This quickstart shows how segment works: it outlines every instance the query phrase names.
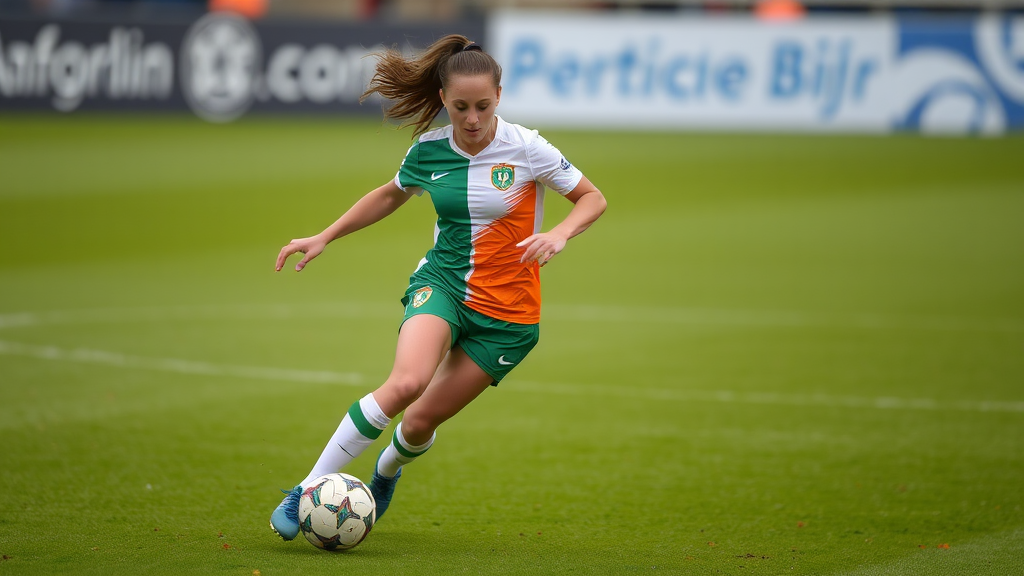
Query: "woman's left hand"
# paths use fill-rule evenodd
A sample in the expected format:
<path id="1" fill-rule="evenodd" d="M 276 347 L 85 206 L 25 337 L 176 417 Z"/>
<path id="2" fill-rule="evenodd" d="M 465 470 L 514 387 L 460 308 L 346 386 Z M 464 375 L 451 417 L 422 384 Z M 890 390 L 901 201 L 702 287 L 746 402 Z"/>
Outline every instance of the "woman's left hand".
<path id="1" fill-rule="evenodd" d="M 526 249 L 521 261 L 524 262 L 535 260 L 542 266 L 563 250 L 567 242 L 567 238 L 552 232 L 535 234 L 518 243 L 516 247 L 525 247 Z"/>

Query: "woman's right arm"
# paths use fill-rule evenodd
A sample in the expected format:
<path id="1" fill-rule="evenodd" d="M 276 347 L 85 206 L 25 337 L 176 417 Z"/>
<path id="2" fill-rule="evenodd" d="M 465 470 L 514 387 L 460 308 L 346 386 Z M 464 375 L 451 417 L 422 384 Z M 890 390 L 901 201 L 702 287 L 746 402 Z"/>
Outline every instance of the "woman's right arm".
<path id="1" fill-rule="evenodd" d="M 294 239 L 280 251 L 276 263 L 276 271 L 280 271 L 290 255 L 300 252 L 305 256 L 296 264 L 295 271 L 301 271 L 308 262 L 320 254 L 328 243 L 379 221 L 392 213 L 408 200 L 412 194 L 403 191 L 393 180 L 365 195 L 336 221 L 319 234 L 308 238 Z"/>

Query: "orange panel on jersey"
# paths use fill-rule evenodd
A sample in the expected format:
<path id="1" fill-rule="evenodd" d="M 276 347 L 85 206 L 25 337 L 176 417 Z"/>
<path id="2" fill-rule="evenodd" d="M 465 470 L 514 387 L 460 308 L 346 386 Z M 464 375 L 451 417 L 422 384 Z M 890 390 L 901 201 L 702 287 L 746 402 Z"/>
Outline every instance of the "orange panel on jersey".
<path id="1" fill-rule="evenodd" d="M 540 322 L 540 290 L 539 265 L 535 262 L 519 263 L 524 250 L 515 245 L 534 233 L 537 204 L 536 184 L 531 182 L 506 201 L 510 204 L 509 214 L 486 225 L 473 239 L 473 272 L 467 283 L 469 295 L 465 305 L 476 311 L 491 317 L 510 322 L 524 324 L 534 324 Z"/>

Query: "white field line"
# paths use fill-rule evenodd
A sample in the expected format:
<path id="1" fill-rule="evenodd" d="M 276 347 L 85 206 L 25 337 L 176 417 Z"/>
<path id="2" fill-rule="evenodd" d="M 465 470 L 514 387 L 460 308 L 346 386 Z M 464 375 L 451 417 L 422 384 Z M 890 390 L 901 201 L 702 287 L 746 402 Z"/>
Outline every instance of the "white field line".
<path id="1" fill-rule="evenodd" d="M 927 398 L 865 397 L 818 394 L 786 394 L 770 392 L 746 392 L 658 389 L 644 389 L 596 384 L 547 383 L 511 380 L 501 386 L 503 390 L 576 396 L 604 396 L 666 401 L 769 405 L 910 410 L 941 410 L 1024 413 L 1024 402 L 1002 401 L 968 401 L 942 402 Z M 362 385 L 364 378 L 359 374 L 249 366 L 227 365 L 168 358 L 148 358 L 80 348 L 68 350 L 52 346 L 30 345 L 0 340 L 0 355 L 22 356 L 40 360 L 80 362 L 132 369 L 152 370 L 172 373 L 235 377 L 294 382 L 351 385 Z"/>
<path id="2" fill-rule="evenodd" d="M 925 539 L 928 544 L 926 550 L 915 549 L 881 563 L 866 562 L 853 572 L 843 572 L 841 576 L 899 576 L 925 574 L 978 574 L 982 573 L 1005 574 L 1022 574 L 1020 551 L 1024 549 L 1024 528 L 1018 526 L 997 532 L 984 534 L 975 538 L 951 543 L 952 549 L 947 551 L 936 549 L 942 538 Z M 979 569 L 979 565 L 991 568 Z"/>
<path id="3" fill-rule="evenodd" d="M 509 386 L 512 390 L 557 394 L 587 396 L 598 395 L 666 401 L 754 404 L 760 405 L 809 406 L 844 408 L 859 408 L 917 410 L 949 410 L 979 412 L 1001 412 L 1024 413 L 1024 402 L 1006 401 L 965 401 L 943 402 L 928 398 L 866 397 L 820 394 L 789 394 L 770 392 L 736 392 L 723 390 L 641 389 L 593 384 L 545 383 L 512 380 Z"/>
<path id="4" fill-rule="evenodd" d="M 68 350 L 52 346 L 29 345 L 6 341 L 0 341 L 0 355 L 24 356 L 42 360 L 65 361 L 104 365 L 108 366 L 195 375 L 222 376 L 281 381 L 354 385 L 361 385 L 363 380 L 359 373 L 342 373 L 326 371 L 314 371 L 266 367 L 219 364 L 170 358 L 153 358 L 134 356 L 111 352 L 79 348 Z"/>
<path id="5" fill-rule="evenodd" d="M 222 305 L 115 308 L 37 312 L 23 312 L 0 315 L 0 329 L 54 325 L 89 324 L 119 324 L 176 321 L 221 320 L 225 319 L 242 320 L 289 320 L 301 318 L 389 318 L 401 319 L 402 310 L 396 299 L 395 305 L 385 306 L 380 303 L 326 303 L 311 305 Z"/>
<path id="6" fill-rule="evenodd" d="M 788 311 L 633 306 L 553 305 L 546 306 L 545 312 L 559 320 L 704 326 L 785 328 L 790 327 L 824 327 L 858 329 L 905 329 L 931 331 L 972 331 L 1024 333 L 1024 320 L 1007 318 L 987 319 L 982 318 L 910 316 L 875 314 L 835 315 Z"/>
<path id="7" fill-rule="evenodd" d="M 667 324 L 680 326 L 738 328 L 783 328 L 824 327 L 852 329 L 885 330 L 893 329 L 1011 333 L 1024 333 L 1024 319 L 1008 318 L 942 317 L 869 314 L 838 315 L 818 314 L 794 311 L 748 310 L 637 306 L 599 306 L 550 304 L 545 306 L 545 319 L 552 321 L 640 324 Z M 401 317 L 401 309 L 396 299 L 394 303 L 378 302 L 331 302 L 303 304 L 176 306 L 9 313 L 0 315 L 0 330 L 23 327 L 75 324 L 111 324 L 168 321 L 232 319 L 240 320 L 312 318 L 316 319 L 349 318 L 392 319 L 397 323 Z"/>

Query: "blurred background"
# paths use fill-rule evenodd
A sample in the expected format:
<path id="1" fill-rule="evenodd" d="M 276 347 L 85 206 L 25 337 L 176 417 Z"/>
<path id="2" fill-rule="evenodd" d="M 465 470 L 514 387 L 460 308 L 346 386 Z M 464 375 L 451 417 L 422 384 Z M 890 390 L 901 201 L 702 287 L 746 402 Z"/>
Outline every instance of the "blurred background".
<path id="1" fill-rule="evenodd" d="M 619 128 L 869 132 L 911 131 L 1000 134 L 1024 125 L 1024 3 L 1020 0 L 806 0 L 621 2 L 465 0 L 0 0 L 0 110 L 45 110 L 71 113 L 90 110 L 189 110 L 208 121 L 223 122 L 259 112 L 376 114 L 379 107 L 356 104 L 375 62 L 364 55 L 388 45 L 412 52 L 446 33 L 460 32 L 482 43 L 505 67 L 503 111 L 523 123 L 590 129 Z"/>

